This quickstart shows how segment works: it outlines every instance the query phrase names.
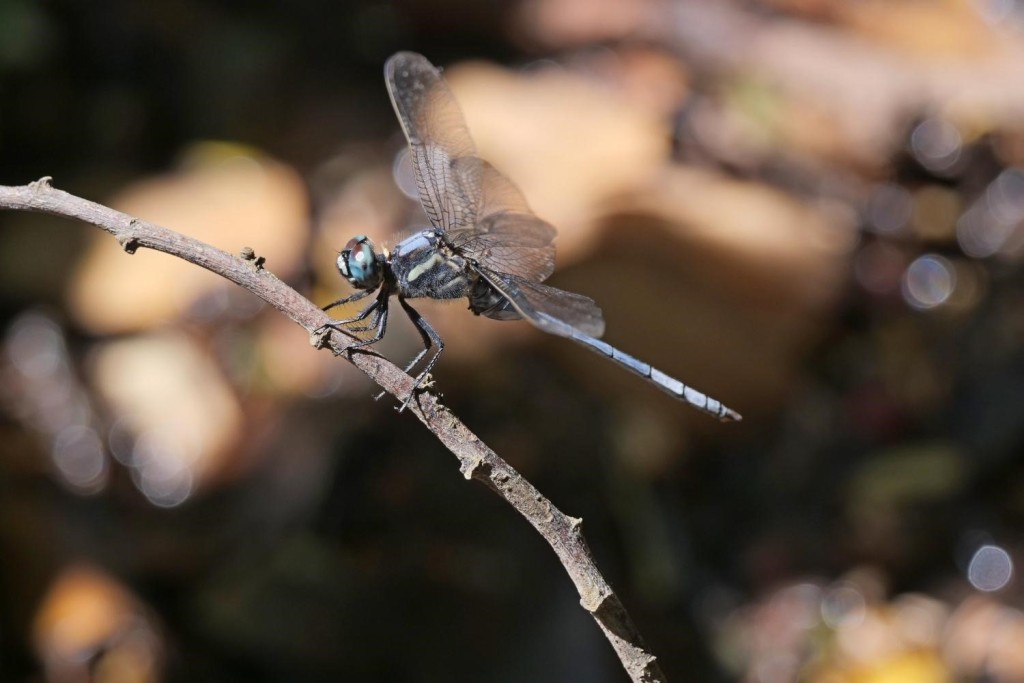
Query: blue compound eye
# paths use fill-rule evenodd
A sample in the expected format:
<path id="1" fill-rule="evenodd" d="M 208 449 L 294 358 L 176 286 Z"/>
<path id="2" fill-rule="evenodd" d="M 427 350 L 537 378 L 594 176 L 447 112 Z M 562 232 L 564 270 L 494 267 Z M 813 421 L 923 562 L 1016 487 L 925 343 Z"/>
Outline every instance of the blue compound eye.
<path id="1" fill-rule="evenodd" d="M 375 287 L 379 282 L 380 276 L 378 264 L 372 241 L 368 237 L 361 235 L 349 241 L 338 257 L 337 266 L 341 274 L 355 287 L 365 289 Z"/>

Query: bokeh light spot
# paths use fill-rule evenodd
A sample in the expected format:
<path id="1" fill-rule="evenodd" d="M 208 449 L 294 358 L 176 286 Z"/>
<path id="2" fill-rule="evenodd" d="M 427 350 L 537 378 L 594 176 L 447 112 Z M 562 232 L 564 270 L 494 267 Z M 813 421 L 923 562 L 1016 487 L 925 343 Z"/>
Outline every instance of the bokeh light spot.
<path id="1" fill-rule="evenodd" d="M 866 215 L 868 223 L 875 232 L 890 236 L 902 233 L 913 215 L 913 202 L 911 194 L 902 186 L 892 183 L 883 183 L 877 187 L 867 203 L 866 210 Z"/>
<path id="2" fill-rule="evenodd" d="M 822 620 L 830 627 L 835 628 L 843 624 L 858 624 L 864 619 L 866 611 L 866 601 L 864 595 L 854 586 L 843 582 L 826 592 L 821 603 L 821 612 Z"/>
<path id="3" fill-rule="evenodd" d="M 140 435 L 136 442 L 132 456 L 133 466 L 132 477 L 137 487 L 152 504 L 162 507 L 175 507 L 181 504 L 191 496 L 195 486 L 195 477 L 194 468 L 196 460 L 193 450 L 188 447 L 185 439 L 168 432 L 152 432 Z"/>
<path id="4" fill-rule="evenodd" d="M 973 554 L 967 569 L 967 577 L 972 586 L 981 591 L 989 592 L 998 591 L 1008 584 L 1013 574 L 1013 562 L 1011 557 L 1003 548 L 992 545 L 983 545 Z"/>
<path id="5" fill-rule="evenodd" d="M 986 206 L 976 205 L 966 211 L 958 220 L 956 230 L 957 241 L 962 251 L 968 256 L 975 258 L 985 258 L 995 255 L 1002 247 L 1011 233 L 1007 226 L 997 221 Z"/>
<path id="6" fill-rule="evenodd" d="M 952 294 L 956 284 L 956 276 L 954 267 L 948 260 L 941 256 L 933 254 L 926 254 L 915 259 L 908 267 L 904 275 L 902 292 L 905 300 L 912 307 L 923 310 L 934 308 L 946 302 Z"/>
<path id="7" fill-rule="evenodd" d="M 961 157 L 962 138 L 957 128 L 947 121 L 935 118 L 929 118 L 918 124 L 911 134 L 910 144 L 913 155 L 926 169 L 939 173 L 951 169 Z"/>
<path id="8" fill-rule="evenodd" d="M 7 335 L 5 349 L 12 364 L 26 377 L 38 378 L 53 374 L 57 369 L 63 356 L 63 342 L 59 328 L 53 320 L 41 314 L 31 313 L 18 317 L 12 324 Z"/>
<path id="9" fill-rule="evenodd" d="M 1014 167 L 1001 172 L 988 188 L 985 196 L 989 209 L 999 222 L 1015 224 L 1024 219 L 1024 170 Z"/>
<path id="10" fill-rule="evenodd" d="M 80 493 L 95 493 L 101 491 L 107 481 L 108 465 L 102 441 L 92 428 L 80 425 L 73 425 L 65 428 L 58 433 L 52 446 L 52 457 L 55 465 L 63 480 Z"/>

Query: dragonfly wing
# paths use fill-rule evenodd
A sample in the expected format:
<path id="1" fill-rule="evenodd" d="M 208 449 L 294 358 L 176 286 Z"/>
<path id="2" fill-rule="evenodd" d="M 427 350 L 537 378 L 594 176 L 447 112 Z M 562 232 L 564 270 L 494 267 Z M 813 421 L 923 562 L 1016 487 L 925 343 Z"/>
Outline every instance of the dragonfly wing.
<path id="1" fill-rule="evenodd" d="M 449 244 L 488 269 L 519 276 L 529 280 L 543 281 L 554 271 L 555 249 L 553 243 L 557 233 L 551 225 L 534 215 L 519 189 L 506 177 L 487 162 L 477 158 L 458 160 L 457 167 L 465 185 L 476 188 L 475 195 L 479 197 L 477 222 L 473 225 L 450 233 L 445 239 Z"/>
<path id="2" fill-rule="evenodd" d="M 522 213 L 531 213 L 531 209 L 522 193 L 516 185 L 487 161 L 475 157 L 471 159 L 460 160 L 460 166 L 463 170 L 467 185 L 472 184 L 476 189 L 476 195 L 480 197 L 479 206 L 479 216 L 483 217 L 493 213 L 505 211 L 512 211 Z"/>
<path id="3" fill-rule="evenodd" d="M 552 226 L 530 213 L 504 211 L 485 216 L 471 229 L 457 230 L 446 236 L 446 241 L 459 252 L 476 261 L 481 266 L 494 271 L 511 274 L 527 280 L 543 281 L 554 271 L 555 251 L 553 240 L 556 233 Z"/>
<path id="4" fill-rule="evenodd" d="M 472 169 L 479 164 L 472 139 L 457 103 L 437 69 L 424 56 L 410 52 L 400 52 L 390 57 L 385 66 L 385 80 L 392 103 L 409 144 L 421 203 L 432 224 L 443 231 L 472 226 L 476 220 L 480 198 L 479 172 Z"/>
<path id="5" fill-rule="evenodd" d="M 500 293 L 504 296 L 521 316 L 540 329 L 558 336 L 573 338 L 575 331 L 598 339 L 604 333 L 604 323 L 601 311 L 595 302 L 590 298 L 511 275 L 480 269 L 481 275 Z"/>
<path id="6" fill-rule="evenodd" d="M 446 233 L 447 243 L 487 268 L 536 280 L 546 279 L 554 269 L 554 228 L 533 215 L 520 190 L 506 177 L 487 162 L 477 157 L 471 137 L 457 103 L 437 69 L 422 55 L 402 51 L 390 58 L 385 67 L 386 82 L 391 99 L 409 144 L 421 203 L 432 224 Z"/>

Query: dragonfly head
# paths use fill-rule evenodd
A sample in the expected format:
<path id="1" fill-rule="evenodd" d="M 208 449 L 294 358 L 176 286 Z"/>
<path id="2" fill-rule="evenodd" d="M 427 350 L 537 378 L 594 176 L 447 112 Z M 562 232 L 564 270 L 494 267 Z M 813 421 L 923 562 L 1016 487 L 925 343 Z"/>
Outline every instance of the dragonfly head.
<path id="1" fill-rule="evenodd" d="M 359 235 L 349 241 L 339 255 L 337 261 L 337 267 L 342 276 L 354 287 L 358 289 L 371 290 L 380 286 L 383 277 L 382 266 L 376 252 L 372 241 L 365 235 Z"/>

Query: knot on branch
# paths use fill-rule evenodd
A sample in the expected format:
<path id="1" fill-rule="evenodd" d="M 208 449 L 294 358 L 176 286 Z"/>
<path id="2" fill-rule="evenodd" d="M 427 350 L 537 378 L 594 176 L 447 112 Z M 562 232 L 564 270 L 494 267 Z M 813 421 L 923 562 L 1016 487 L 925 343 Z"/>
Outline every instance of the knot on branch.
<path id="1" fill-rule="evenodd" d="M 255 270 L 259 271 L 263 269 L 266 262 L 266 258 L 262 256 L 257 255 L 252 247 L 246 246 L 240 250 L 240 257 L 246 261 L 251 262 Z"/>
<path id="2" fill-rule="evenodd" d="M 137 251 L 139 244 L 139 240 L 133 236 L 118 236 L 117 239 L 119 243 L 126 253 L 132 255 Z M 133 224 L 135 219 L 134 218 L 132 222 Z"/>
<path id="3" fill-rule="evenodd" d="M 503 475 L 499 474 L 492 476 L 492 467 L 485 462 L 482 458 L 475 458 L 462 460 L 460 464 L 460 471 L 466 480 L 478 477 L 483 480 L 490 480 L 500 488 L 500 482 Z"/>
<path id="4" fill-rule="evenodd" d="M 624 610 L 607 587 L 602 585 L 595 585 L 586 590 L 580 590 L 580 604 L 585 609 L 596 616 L 601 616 L 607 619 L 615 619 L 617 623 Z"/>

